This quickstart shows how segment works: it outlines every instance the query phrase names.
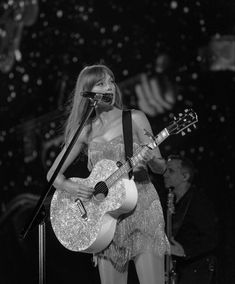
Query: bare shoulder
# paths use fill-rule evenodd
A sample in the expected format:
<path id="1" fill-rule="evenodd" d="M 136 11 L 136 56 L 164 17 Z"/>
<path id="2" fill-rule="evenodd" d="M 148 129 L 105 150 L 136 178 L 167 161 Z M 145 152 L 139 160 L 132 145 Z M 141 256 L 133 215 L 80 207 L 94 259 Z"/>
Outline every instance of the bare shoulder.
<path id="1" fill-rule="evenodd" d="M 143 111 L 134 109 L 133 111 L 132 109 L 132 118 L 135 124 L 141 128 L 144 127 L 149 128 L 150 125 L 147 117 Z"/>

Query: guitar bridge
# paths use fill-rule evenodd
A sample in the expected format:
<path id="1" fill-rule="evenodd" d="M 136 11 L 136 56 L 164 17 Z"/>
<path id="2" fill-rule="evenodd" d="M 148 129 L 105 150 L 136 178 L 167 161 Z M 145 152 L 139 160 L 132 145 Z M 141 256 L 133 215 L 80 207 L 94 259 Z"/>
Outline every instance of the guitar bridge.
<path id="1" fill-rule="evenodd" d="M 81 201 L 78 197 L 75 201 L 76 204 L 79 209 L 80 213 L 82 218 L 87 221 L 88 219 L 87 212 L 84 206 L 82 201 Z"/>

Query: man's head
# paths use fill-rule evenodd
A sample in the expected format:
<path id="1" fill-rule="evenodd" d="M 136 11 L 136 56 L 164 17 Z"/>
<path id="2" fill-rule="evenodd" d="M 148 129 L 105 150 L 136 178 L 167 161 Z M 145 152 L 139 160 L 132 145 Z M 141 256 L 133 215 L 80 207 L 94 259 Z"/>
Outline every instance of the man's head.
<path id="1" fill-rule="evenodd" d="M 167 165 L 167 169 L 164 175 L 164 179 L 165 187 L 169 188 L 170 187 L 176 188 L 186 186 L 189 184 L 191 184 L 193 179 L 195 170 L 193 165 L 191 161 L 184 157 L 183 157 L 176 155 L 172 155 L 168 157 L 166 165 Z"/>

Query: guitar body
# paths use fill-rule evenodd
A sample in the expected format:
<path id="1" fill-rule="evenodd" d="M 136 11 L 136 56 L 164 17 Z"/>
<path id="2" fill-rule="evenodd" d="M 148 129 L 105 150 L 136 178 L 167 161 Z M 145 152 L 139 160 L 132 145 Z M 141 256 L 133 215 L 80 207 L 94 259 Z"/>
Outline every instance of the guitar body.
<path id="1" fill-rule="evenodd" d="M 129 180 L 128 178 L 124 178 L 118 180 L 112 184 L 110 188 L 104 186 L 107 190 L 103 193 L 94 194 L 90 200 L 82 203 L 76 196 L 65 191 L 56 190 L 51 201 L 50 216 L 52 227 L 57 238 L 64 247 L 70 250 L 91 253 L 96 253 L 106 248 L 113 238 L 116 227 L 117 218 L 122 214 L 126 213 L 135 208 L 138 196 L 136 186 L 133 180 Z M 102 160 L 95 165 L 95 166 L 88 178 L 84 179 L 78 178 L 71 178 L 74 182 L 81 183 L 89 187 L 96 188 L 96 185 L 100 182 L 104 183 L 104 181 L 112 175 L 118 168 L 115 162 L 111 160 Z M 103 183 L 100 188 L 103 188 Z"/>

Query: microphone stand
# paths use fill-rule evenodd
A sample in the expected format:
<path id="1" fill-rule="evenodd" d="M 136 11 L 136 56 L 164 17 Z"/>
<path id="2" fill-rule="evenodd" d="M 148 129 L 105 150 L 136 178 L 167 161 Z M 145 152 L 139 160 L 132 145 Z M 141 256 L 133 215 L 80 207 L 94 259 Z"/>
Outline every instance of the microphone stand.
<path id="1" fill-rule="evenodd" d="M 25 238 L 29 231 L 39 224 L 38 232 L 39 234 L 39 284 L 46 284 L 45 270 L 46 272 L 45 265 L 45 257 L 46 247 L 45 240 L 46 242 L 45 225 L 45 219 L 46 215 L 45 211 L 44 206 L 45 201 L 52 188 L 54 180 L 55 180 L 61 168 L 72 149 L 87 121 L 98 103 L 100 99 L 98 100 L 94 100 L 90 99 L 90 101 L 87 112 L 85 114 L 79 126 L 60 161 L 48 183 L 48 185 L 46 189 L 40 197 L 34 209 L 32 216 L 29 221 L 20 234 L 20 238 L 23 239 Z"/>

